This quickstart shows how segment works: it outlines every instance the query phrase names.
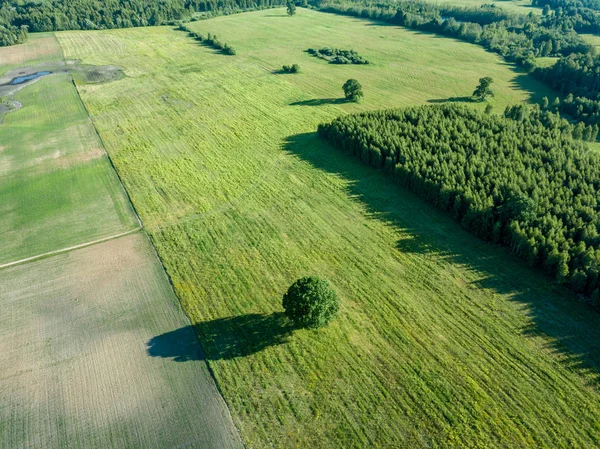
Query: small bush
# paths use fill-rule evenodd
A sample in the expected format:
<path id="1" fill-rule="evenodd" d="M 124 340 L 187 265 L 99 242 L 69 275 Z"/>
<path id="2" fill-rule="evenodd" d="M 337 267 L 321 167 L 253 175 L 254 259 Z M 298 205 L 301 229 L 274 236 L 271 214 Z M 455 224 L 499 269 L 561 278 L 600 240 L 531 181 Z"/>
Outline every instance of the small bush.
<path id="1" fill-rule="evenodd" d="M 282 68 L 282 72 L 285 73 L 298 73 L 300 69 L 298 64 L 294 64 L 290 66 L 288 65 L 283 65 Z"/>

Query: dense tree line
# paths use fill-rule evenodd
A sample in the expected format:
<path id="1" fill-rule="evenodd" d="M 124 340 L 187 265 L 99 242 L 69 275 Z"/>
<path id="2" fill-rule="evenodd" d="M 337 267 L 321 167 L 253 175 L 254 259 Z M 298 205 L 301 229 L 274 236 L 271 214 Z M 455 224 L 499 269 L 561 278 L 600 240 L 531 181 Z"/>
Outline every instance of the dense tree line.
<path id="1" fill-rule="evenodd" d="M 557 99 L 551 107 L 589 125 L 600 125 L 600 56 L 589 54 L 574 54 L 560 59 L 552 66 L 545 68 L 538 68 L 534 70 L 533 75 L 555 89 L 568 96 L 562 100 Z"/>
<path id="2" fill-rule="evenodd" d="M 0 45 L 10 45 L 23 41 L 26 37 L 26 30 L 33 32 L 64 30 L 106 29 L 160 25 L 189 17 L 196 12 L 221 10 L 227 12 L 262 8 L 285 4 L 284 0 L 124 0 L 46 0 L 42 2 L 7 0 L 0 0 Z"/>
<path id="3" fill-rule="evenodd" d="M 587 54 L 573 54 L 560 59 L 552 66 L 545 68 L 539 68 L 535 70 L 534 75 L 551 86 L 551 87 L 564 93 L 570 93 L 576 96 L 580 96 L 596 100 L 599 96 L 600 92 L 600 57 L 589 53 Z"/>
<path id="4" fill-rule="evenodd" d="M 328 61 L 333 64 L 369 64 L 369 61 L 360 56 L 355 50 L 345 50 L 334 48 L 326 47 L 319 49 L 310 48 L 306 51 L 312 55 Z"/>
<path id="5" fill-rule="evenodd" d="M 544 8 L 544 14 L 547 18 L 548 22 L 565 25 L 574 29 L 578 32 L 585 33 L 600 33 L 600 1 L 596 0 L 532 0 L 532 5 Z"/>
<path id="6" fill-rule="evenodd" d="M 600 260 L 600 155 L 589 150 L 585 145 L 571 137 L 571 131 L 558 121 L 556 125 L 542 122 L 548 116 L 535 107 L 528 113 L 522 106 L 506 112 L 511 118 L 485 114 L 462 105 L 437 105 L 398 110 L 388 110 L 345 116 L 319 126 L 319 135 L 337 147 L 358 157 L 364 162 L 391 175 L 402 184 L 442 209 L 451 213 L 467 229 L 483 239 L 506 245 L 531 265 L 543 267 L 560 282 L 568 284 L 575 292 L 587 295 L 598 307 Z"/>
<path id="7" fill-rule="evenodd" d="M 19 26 L 14 23 L 16 18 L 16 10 L 3 0 L 0 0 L 0 46 L 7 46 L 25 42 L 28 36 L 28 31 L 26 26 Z"/>

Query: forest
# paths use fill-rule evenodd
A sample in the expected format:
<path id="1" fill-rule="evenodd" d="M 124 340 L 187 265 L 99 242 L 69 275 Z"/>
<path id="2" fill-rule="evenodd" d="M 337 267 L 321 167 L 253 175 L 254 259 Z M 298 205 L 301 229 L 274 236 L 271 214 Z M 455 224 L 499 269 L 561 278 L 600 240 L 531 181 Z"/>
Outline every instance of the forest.
<path id="1" fill-rule="evenodd" d="M 26 32 L 39 32 L 63 30 L 87 30 L 121 28 L 160 25 L 190 17 L 196 12 L 211 11 L 233 12 L 239 10 L 258 9 L 286 3 L 280 0 L 156 0 L 49 0 L 39 3 L 8 0 L 0 0 L 0 46 L 23 42 L 26 38 Z"/>
<path id="2" fill-rule="evenodd" d="M 524 107 L 508 108 L 505 116 L 489 115 L 462 105 L 437 105 L 416 107 L 403 110 L 387 110 L 345 116 L 318 127 L 319 136 L 335 146 L 358 157 L 364 162 L 393 176 L 398 182 L 443 210 L 449 212 L 468 230 L 482 239 L 505 245 L 531 265 L 542 267 L 560 283 L 568 284 L 573 291 L 585 295 L 599 309 L 600 235 L 600 156 L 572 137 L 571 132 L 558 122 L 547 122 L 539 108 L 533 108 L 527 113 L 518 112 Z"/>

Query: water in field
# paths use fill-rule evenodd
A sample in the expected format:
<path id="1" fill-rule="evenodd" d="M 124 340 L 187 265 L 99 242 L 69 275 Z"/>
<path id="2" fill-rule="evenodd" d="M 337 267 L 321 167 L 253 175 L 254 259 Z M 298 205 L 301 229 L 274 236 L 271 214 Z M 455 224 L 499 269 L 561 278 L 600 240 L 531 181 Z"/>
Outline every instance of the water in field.
<path id="1" fill-rule="evenodd" d="M 10 83 L 10 85 L 18 85 L 37 78 L 51 74 L 53 72 L 45 71 L 41 71 L 29 75 L 17 77 L 13 79 Z"/>

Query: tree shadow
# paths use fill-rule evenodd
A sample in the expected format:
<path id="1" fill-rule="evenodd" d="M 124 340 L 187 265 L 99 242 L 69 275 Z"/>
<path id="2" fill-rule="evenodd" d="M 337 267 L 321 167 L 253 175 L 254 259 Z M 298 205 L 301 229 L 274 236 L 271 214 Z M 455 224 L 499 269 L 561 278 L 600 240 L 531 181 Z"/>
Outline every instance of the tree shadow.
<path id="1" fill-rule="evenodd" d="M 552 351 L 561 353 L 563 362 L 568 365 L 569 369 L 592 375 L 591 383 L 600 387 L 600 316 L 578 300 L 576 296 L 565 288 L 559 286 L 541 270 L 532 269 L 505 248 L 481 240 L 466 231 L 448 214 L 437 209 L 398 184 L 390 177 L 364 164 L 354 156 L 346 154 L 323 141 L 314 132 L 290 136 L 283 145 L 286 150 L 320 170 L 337 175 L 348 181 L 347 186 L 348 195 L 363 204 L 369 216 L 397 228 L 402 236 L 397 243 L 397 249 L 403 252 L 418 254 L 426 257 L 432 255 L 477 272 L 480 279 L 469 284 L 473 287 L 487 289 L 506 296 L 524 305 L 524 312 L 531 321 L 531 325 L 514 331 L 526 336 L 546 336 Z"/>
<path id="2" fill-rule="evenodd" d="M 441 103 L 460 102 L 467 103 L 472 103 L 479 102 L 472 97 L 468 96 L 464 96 L 462 97 L 451 97 L 443 99 L 431 99 L 426 102 L 431 103 L 432 103 L 436 104 Z"/>
<path id="3" fill-rule="evenodd" d="M 282 312 L 267 315 L 259 314 L 251 314 L 217 319 L 196 324 L 195 326 L 188 326 L 151 338 L 147 344 L 147 354 L 153 357 L 169 358 L 177 362 L 183 362 L 193 360 L 228 360 L 253 354 L 270 347 L 286 343 L 293 332 L 294 328 Z M 194 330 L 203 342 L 204 353 L 199 345 Z"/>
<path id="4" fill-rule="evenodd" d="M 177 362 L 183 362 L 197 360 L 203 360 L 204 356 L 192 326 L 187 326 L 153 337 L 147 343 L 147 354 L 153 357 L 169 358 Z"/>
<path id="5" fill-rule="evenodd" d="M 323 98 L 321 99 L 313 99 L 301 101 L 297 101 L 289 104 L 291 106 L 318 106 L 330 104 L 343 104 L 349 101 L 345 98 Z"/>

